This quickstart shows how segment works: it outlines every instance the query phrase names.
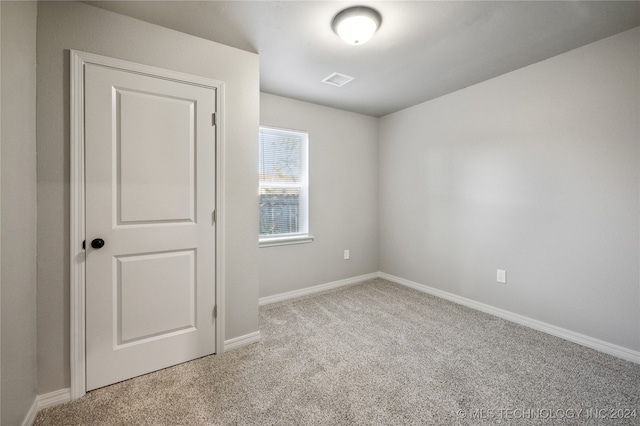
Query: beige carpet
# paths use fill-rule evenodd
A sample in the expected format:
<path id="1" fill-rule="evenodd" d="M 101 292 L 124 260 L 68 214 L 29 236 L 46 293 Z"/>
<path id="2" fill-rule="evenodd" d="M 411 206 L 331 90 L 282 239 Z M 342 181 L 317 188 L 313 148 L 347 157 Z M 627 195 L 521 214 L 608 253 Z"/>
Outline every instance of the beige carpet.
<path id="1" fill-rule="evenodd" d="M 39 412 L 35 425 L 380 425 L 519 424 L 640 424 L 640 366 L 383 280 L 375 280 L 325 293 L 261 307 L 262 342 L 221 355 L 210 356 L 94 391 L 76 401 Z"/>

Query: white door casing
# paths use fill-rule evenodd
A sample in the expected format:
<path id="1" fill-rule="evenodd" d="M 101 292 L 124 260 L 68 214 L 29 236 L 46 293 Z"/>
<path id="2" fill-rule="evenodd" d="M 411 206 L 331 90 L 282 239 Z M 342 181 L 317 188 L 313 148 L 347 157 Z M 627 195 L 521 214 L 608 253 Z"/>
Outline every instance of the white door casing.
<path id="1" fill-rule="evenodd" d="M 214 208 L 221 203 L 220 138 L 222 87 L 220 82 L 78 52 L 72 52 L 72 319 L 72 399 L 92 389 L 222 350 L 223 334 L 222 314 L 214 319 L 214 306 L 222 309 L 222 236 L 220 232 L 221 214 L 214 220 Z M 106 244 L 100 249 L 91 248 L 91 240 L 102 237 Z M 86 251 L 78 244 L 86 238 Z M 217 108 L 217 123 L 211 122 Z"/>

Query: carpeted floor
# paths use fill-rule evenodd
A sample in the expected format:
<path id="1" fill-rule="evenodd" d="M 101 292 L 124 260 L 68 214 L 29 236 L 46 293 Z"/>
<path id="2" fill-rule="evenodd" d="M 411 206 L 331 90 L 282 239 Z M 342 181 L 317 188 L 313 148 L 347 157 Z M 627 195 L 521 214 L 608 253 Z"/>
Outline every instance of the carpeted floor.
<path id="1" fill-rule="evenodd" d="M 640 366 L 609 356 L 534 330 L 382 280 L 378 279 L 324 293 L 261 307 L 262 342 L 224 354 L 207 357 L 90 392 L 81 399 L 39 412 L 35 425 L 439 425 L 462 424 L 640 424 Z"/>

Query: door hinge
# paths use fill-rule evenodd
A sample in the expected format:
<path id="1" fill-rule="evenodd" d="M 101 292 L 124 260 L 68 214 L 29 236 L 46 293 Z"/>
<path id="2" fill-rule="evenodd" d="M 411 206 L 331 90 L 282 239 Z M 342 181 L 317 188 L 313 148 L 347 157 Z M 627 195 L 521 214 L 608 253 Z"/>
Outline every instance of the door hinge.
<path id="1" fill-rule="evenodd" d="M 217 217 L 216 214 L 216 210 L 214 209 L 212 213 L 212 216 L 213 224 L 216 224 Z"/>
<path id="2" fill-rule="evenodd" d="M 83 240 L 82 246 L 83 250 L 86 249 L 86 240 Z"/>
<path id="3" fill-rule="evenodd" d="M 213 114 L 212 112 L 212 126 L 216 126 L 217 124 L 217 119 L 215 111 Z"/>
<path id="4" fill-rule="evenodd" d="M 212 315 L 214 320 L 215 319 L 217 318 L 217 305 L 214 305 Z"/>

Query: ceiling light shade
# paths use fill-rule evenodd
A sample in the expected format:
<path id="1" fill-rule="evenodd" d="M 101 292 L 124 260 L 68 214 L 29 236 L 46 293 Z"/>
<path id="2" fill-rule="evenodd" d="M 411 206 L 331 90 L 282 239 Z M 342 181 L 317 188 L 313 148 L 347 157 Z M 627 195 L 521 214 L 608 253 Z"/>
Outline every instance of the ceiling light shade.
<path id="1" fill-rule="evenodd" d="M 335 16 L 332 22 L 332 29 L 338 35 L 348 44 L 357 45 L 362 44 L 369 40 L 377 30 L 381 23 L 381 15 L 375 10 L 371 8 L 363 6 L 357 6 L 343 10 Z"/>

